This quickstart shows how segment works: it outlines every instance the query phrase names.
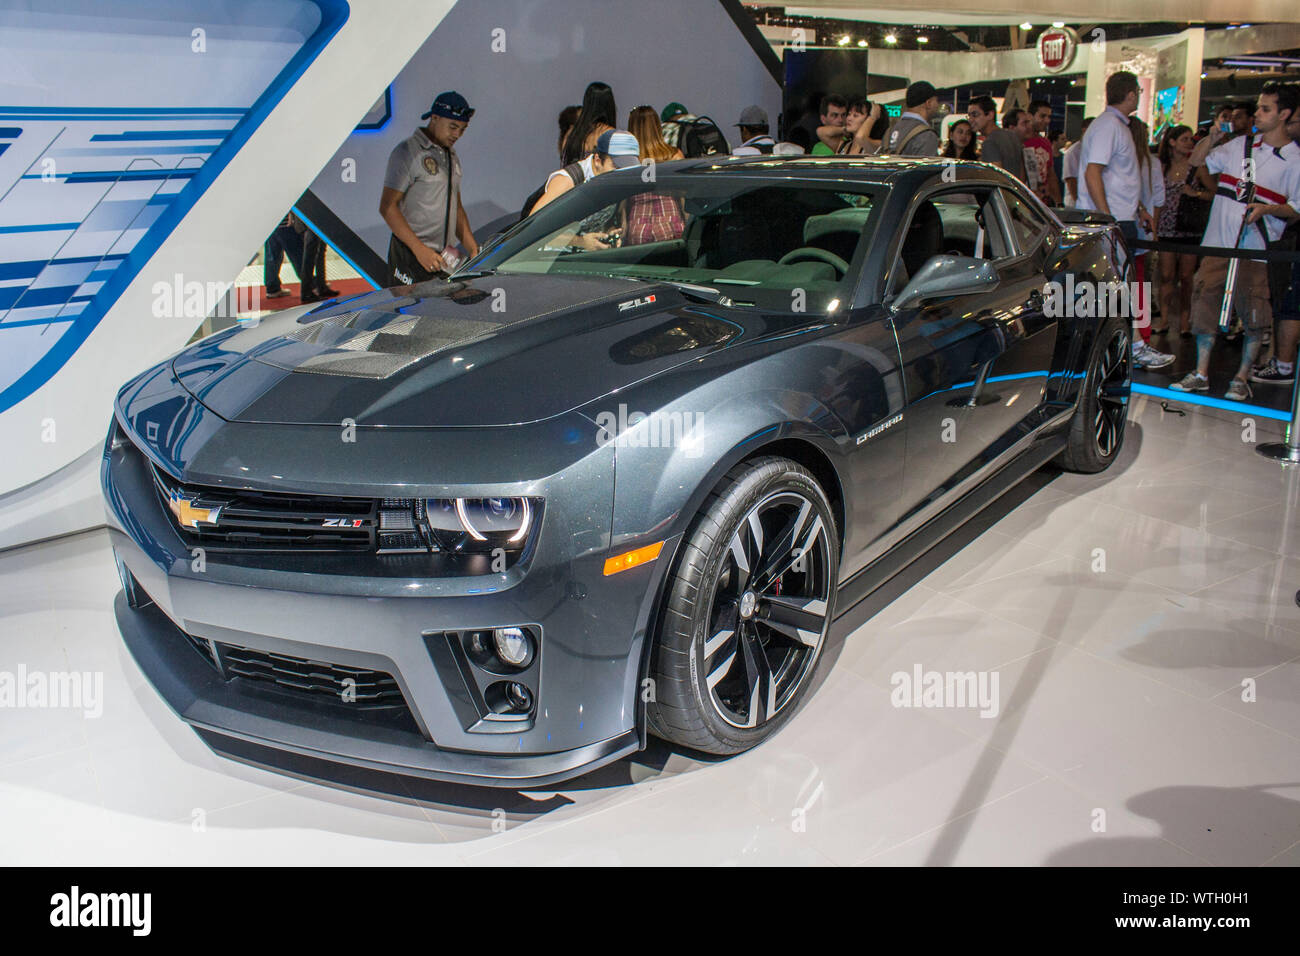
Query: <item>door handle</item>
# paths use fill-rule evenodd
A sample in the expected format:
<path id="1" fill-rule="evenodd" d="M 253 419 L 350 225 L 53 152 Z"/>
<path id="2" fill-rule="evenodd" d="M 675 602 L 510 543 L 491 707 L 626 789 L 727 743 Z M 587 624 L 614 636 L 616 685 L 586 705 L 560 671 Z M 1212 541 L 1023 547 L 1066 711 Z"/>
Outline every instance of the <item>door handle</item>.
<path id="1" fill-rule="evenodd" d="M 1036 289 L 1030 293 L 1024 305 L 1030 309 L 1037 311 L 1043 310 L 1044 304 L 1044 296 L 1040 290 Z"/>

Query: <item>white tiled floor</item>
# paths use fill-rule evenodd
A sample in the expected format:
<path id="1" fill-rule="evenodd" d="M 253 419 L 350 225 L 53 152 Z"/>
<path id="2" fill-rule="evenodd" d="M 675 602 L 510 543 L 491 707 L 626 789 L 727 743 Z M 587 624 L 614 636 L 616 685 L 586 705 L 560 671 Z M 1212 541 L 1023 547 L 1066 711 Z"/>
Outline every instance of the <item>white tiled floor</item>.
<path id="1" fill-rule="evenodd" d="M 0 709 L 0 858 L 12 863 L 285 863 L 468 864 L 495 863 L 1300 864 L 1300 468 L 1287 471 L 1262 459 L 1243 441 L 1240 415 L 1196 410 L 1181 418 L 1139 397 L 1123 459 L 1103 476 L 1036 478 L 1018 505 L 997 505 L 994 522 L 847 637 L 817 693 L 782 733 L 755 751 L 726 761 L 704 762 L 662 747 L 552 791 L 517 794 L 393 782 L 396 796 L 307 782 L 217 758 L 157 699 L 120 643 L 110 609 L 118 584 L 103 533 L 95 532 L 0 555 L 0 669 L 100 671 L 104 676 L 104 712 L 95 720 L 70 711 Z M 903 708 L 891 703 L 892 676 L 918 665 L 928 671 L 997 673 L 998 714 L 986 719 L 970 708 Z M 1278 424 L 1260 420 L 1259 441 L 1277 437 Z"/>

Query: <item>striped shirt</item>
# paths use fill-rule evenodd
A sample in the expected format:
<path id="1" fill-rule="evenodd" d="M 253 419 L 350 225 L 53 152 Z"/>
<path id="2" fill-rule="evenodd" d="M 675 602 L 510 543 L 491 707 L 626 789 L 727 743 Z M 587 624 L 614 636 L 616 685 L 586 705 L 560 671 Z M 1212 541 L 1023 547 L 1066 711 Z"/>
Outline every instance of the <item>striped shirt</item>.
<path id="1" fill-rule="evenodd" d="M 1205 164 L 1208 173 L 1218 174 L 1218 187 L 1203 242 L 1206 246 L 1231 247 L 1235 244 L 1246 206 L 1237 198 L 1244 194 L 1249 178 L 1245 173 L 1245 152 L 1246 136 L 1240 136 L 1216 148 L 1208 154 Z M 1252 148 L 1256 201 L 1271 204 L 1287 204 L 1300 211 L 1300 146 L 1290 142 L 1278 149 L 1265 145 L 1262 136 L 1256 135 Z M 1242 249 L 1265 249 L 1264 239 L 1257 227 L 1251 225 L 1242 241 Z M 1264 220 L 1270 241 L 1278 240 L 1286 226 L 1286 221 L 1274 216 L 1265 216 Z"/>

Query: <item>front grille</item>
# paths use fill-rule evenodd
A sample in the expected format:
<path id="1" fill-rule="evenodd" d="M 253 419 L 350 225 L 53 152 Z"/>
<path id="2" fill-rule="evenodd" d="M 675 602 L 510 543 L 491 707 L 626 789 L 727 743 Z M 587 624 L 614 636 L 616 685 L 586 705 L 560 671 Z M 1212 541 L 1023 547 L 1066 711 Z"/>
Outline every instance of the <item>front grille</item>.
<path id="1" fill-rule="evenodd" d="M 190 543 L 219 550 L 269 550 L 273 551 L 364 552 L 388 549 L 388 540 L 381 541 L 379 503 L 376 499 L 227 489 L 181 483 L 151 465 L 156 489 L 176 524 Z M 409 533 L 401 536 L 397 550 L 410 548 Z M 182 514 L 178 516 L 171 504 L 184 501 Z"/>
<path id="2" fill-rule="evenodd" d="M 406 708 L 405 698 L 395 679 L 387 672 L 302 658 L 213 641 L 186 633 L 186 637 L 197 652 L 226 679 L 239 678 L 272 685 L 292 693 L 360 709 Z"/>
<path id="3" fill-rule="evenodd" d="M 336 702 L 367 708 L 405 706 L 404 697 L 395 679 L 386 672 L 316 661 L 229 645 L 219 645 L 218 650 L 225 669 L 230 676 L 271 683 L 290 691 L 332 698 Z"/>
<path id="4" fill-rule="evenodd" d="M 267 555 L 282 553 L 309 553 L 322 556 L 313 559 L 313 571 L 351 575 L 363 569 L 351 555 L 370 554 L 382 557 L 364 570 L 391 575 L 477 575 L 502 572 L 525 558 L 537 536 L 542 510 L 542 498 L 525 498 L 520 528 L 528 530 L 524 540 L 517 542 L 509 529 L 488 527 L 476 539 L 458 516 L 470 502 L 501 501 L 516 502 L 521 499 L 481 499 L 344 496 L 220 487 L 183 482 L 147 459 L 143 465 L 150 475 L 160 505 L 186 545 L 224 556 L 222 562 L 264 567 Z M 497 561 L 504 554 L 504 567 Z"/>

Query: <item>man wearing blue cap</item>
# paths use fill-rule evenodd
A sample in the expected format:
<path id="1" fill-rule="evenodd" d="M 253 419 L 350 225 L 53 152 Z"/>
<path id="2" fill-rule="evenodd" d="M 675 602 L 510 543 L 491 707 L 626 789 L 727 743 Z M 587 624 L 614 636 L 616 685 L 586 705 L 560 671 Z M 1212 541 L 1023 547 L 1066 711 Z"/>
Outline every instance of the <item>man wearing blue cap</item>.
<path id="1" fill-rule="evenodd" d="M 388 253 L 392 284 L 413 284 L 449 274 L 460 260 L 451 242 L 457 237 L 469 257 L 479 252 L 466 214 L 460 203 L 461 163 L 453 148 L 474 113 L 463 96 L 454 91 L 440 93 L 422 119 L 428 120 L 427 126 L 418 129 L 391 152 L 387 166 L 379 210 L 392 232 Z"/>

